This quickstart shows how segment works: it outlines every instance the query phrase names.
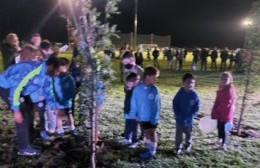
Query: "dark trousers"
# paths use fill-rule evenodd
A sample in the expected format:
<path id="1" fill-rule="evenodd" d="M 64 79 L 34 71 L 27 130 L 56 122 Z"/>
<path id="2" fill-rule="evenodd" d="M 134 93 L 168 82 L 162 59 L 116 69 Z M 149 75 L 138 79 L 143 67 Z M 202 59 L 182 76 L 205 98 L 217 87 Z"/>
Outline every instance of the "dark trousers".
<path id="1" fill-rule="evenodd" d="M 22 114 L 23 118 L 23 119 L 22 123 L 15 123 L 16 128 L 18 145 L 19 149 L 21 149 L 25 148 L 32 143 L 33 139 L 33 123 L 34 117 L 33 108 L 33 104 L 29 96 L 25 96 L 20 98 L 24 99 L 24 100 L 20 105 L 20 110 Z"/>
<path id="2" fill-rule="evenodd" d="M 10 107 L 9 95 L 10 93 L 9 89 L 7 89 L 0 87 L 0 98 Z"/>
<path id="3" fill-rule="evenodd" d="M 176 126 L 176 135 L 175 140 L 176 150 L 180 149 L 181 147 L 182 149 L 182 145 L 183 133 L 184 133 L 186 137 L 185 138 L 185 148 L 186 148 L 191 145 L 192 145 L 192 125 L 187 126 L 177 125 Z"/>
<path id="4" fill-rule="evenodd" d="M 226 122 L 223 122 L 218 120 L 217 128 L 218 130 L 218 138 L 221 139 L 222 139 L 222 143 L 225 144 L 226 142 L 227 136 L 226 138 L 225 127 Z"/>
<path id="5" fill-rule="evenodd" d="M 33 103 L 35 110 L 39 113 L 40 123 L 40 129 L 41 131 L 45 131 L 46 130 L 45 127 L 45 119 L 46 105 L 46 101 L 45 100 L 35 103 Z"/>
<path id="6" fill-rule="evenodd" d="M 137 138 L 137 132 L 138 122 L 134 119 L 126 119 L 125 122 L 125 130 L 124 134 L 125 138 L 129 140 L 131 137 L 132 143 L 136 143 L 138 141 Z"/>

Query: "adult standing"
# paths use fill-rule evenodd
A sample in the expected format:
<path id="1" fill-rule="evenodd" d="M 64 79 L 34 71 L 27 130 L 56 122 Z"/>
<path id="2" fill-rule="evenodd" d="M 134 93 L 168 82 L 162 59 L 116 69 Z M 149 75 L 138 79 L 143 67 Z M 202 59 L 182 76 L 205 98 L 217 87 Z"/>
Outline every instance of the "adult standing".
<path id="1" fill-rule="evenodd" d="M 142 52 L 140 48 L 139 47 L 137 51 L 134 55 L 135 57 L 136 65 L 137 65 L 141 67 L 143 67 L 143 57 Z"/>
<path id="2" fill-rule="evenodd" d="M 3 68 L 4 70 L 8 68 L 8 66 L 9 66 L 16 63 L 17 62 L 19 62 L 19 59 L 21 48 L 19 45 L 19 40 L 18 36 L 14 33 L 9 33 L 6 37 L 6 41 L 2 46 L 2 51 L 1 49 L 3 61 Z"/>
<path id="3" fill-rule="evenodd" d="M 158 49 L 157 48 L 156 46 L 155 48 L 152 53 L 152 54 L 154 61 L 154 67 L 158 68 L 159 70 L 160 68 L 158 58 L 160 53 Z"/>
<path id="4" fill-rule="evenodd" d="M 30 44 L 31 44 L 39 48 L 42 41 L 42 38 L 40 34 L 38 33 L 33 33 L 31 36 L 30 40 Z"/>

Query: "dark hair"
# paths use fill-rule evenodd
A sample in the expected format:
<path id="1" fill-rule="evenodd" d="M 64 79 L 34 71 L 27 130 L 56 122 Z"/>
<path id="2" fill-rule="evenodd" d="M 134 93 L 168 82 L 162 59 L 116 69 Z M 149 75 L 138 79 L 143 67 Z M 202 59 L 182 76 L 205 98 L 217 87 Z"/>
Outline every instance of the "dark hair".
<path id="1" fill-rule="evenodd" d="M 30 38 L 35 37 L 40 37 L 42 36 L 38 33 L 33 33 Z"/>
<path id="2" fill-rule="evenodd" d="M 160 71 L 156 68 L 152 66 L 148 66 L 150 67 L 146 67 L 144 70 L 144 74 L 143 75 L 145 79 L 147 75 L 148 76 L 157 75 L 159 72 Z"/>
<path id="3" fill-rule="evenodd" d="M 121 59 L 129 58 L 134 57 L 132 53 L 133 52 L 127 51 L 126 50 L 123 54 L 123 55 Z"/>
<path id="4" fill-rule="evenodd" d="M 185 73 L 182 78 L 183 83 L 184 82 L 188 79 L 194 79 L 195 80 L 196 79 L 195 75 L 194 75 L 190 73 Z"/>
<path id="5" fill-rule="evenodd" d="M 130 73 L 130 74 L 126 76 L 126 81 L 135 81 L 136 80 L 138 75 L 135 73 Z"/>
<path id="6" fill-rule="evenodd" d="M 58 58 L 59 62 L 60 67 L 61 66 L 65 66 L 69 65 L 70 61 L 66 58 L 64 57 L 60 57 Z"/>
<path id="7" fill-rule="evenodd" d="M 43 40 L 40 45 L 40 48 L 44 50 L 49 50 L 47 49 L 51 48 L 51 43 L 47 40 Z"/>
<path id="8" fill-rule="evenodd" d="M 46 64 L 47 66 L 52 65 L 53 65 L 54 70 L 55 69 L 59 68 L 59 58 L 58 60 L 57 56 L 52 55 L 47 59 Z"/>

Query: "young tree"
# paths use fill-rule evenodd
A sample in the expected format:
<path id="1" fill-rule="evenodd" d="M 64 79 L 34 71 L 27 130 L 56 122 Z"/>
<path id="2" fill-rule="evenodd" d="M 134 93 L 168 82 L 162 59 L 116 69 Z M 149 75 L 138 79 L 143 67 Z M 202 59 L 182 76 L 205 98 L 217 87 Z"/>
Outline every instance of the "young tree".
<path id="1" fill-rule="evenodd" d="M 248 102 L 252 93 L 254 92 L 254 88 L 259 86 L 259 81 L 260 77 L 259 73 L 260 69 L 260 50 L 259 46 L 260 42 L 260 2 L 256 0 L 253 4 L 251 9 L 249 13 L 249 17 L 251 20 L 251 24 L 247 26 L 246 33 L 245 45 L 244 48 L 246 49 L 250 52 L 250 56 L 246 67 L 245 78 L 245 83 L 244 94 L 242 99 L 242 103 L 238 125 L 238 129 L 237 131 L 239 136 L 241 133 L 241 123 L 243 119 L 244 112 L 249 108 L 249 106 Z"/>
<path id="2" fill-rule="evenodd" d="M 91 134 L 90 138 L 91 154 L 91 163 L 92 167 L 96 167 L 96 150 L 97 128 L 97 114 L 98 112 L 96 107 L 98 106 L 96 100 L 102 98 L 103 94 L 99 94 L 104 92 L 105 87 L 112 78 L 113 80 L 113 72 L 111 68 L 111 61 L 109 57 L 103 55 L 103 49 L 112 45 L 110 38 L 112 36 L 116 36 L 116 25 L 109 25 L 109 20 L 113 14 L 117 14 L 118 9 L 116 5 L 121 0 L 107 0 L 104 12 L 105 12 L 105 19 L 103 24 L 99 19 L 101 15 L 93 5 L 92 0 L 77 0 L 74 5 L 75 7 L 75 13 L 77 13 L 76 19 L 74 19 L 74 26 L 76 30 L 76 35 L 80 50 L 80 63 L 82 73 L 81 78 L 82 78 L 80 94 L 79 95 L 79 107 L 80 112 L 84 119 L 88 120 L 91 125 Z"/>

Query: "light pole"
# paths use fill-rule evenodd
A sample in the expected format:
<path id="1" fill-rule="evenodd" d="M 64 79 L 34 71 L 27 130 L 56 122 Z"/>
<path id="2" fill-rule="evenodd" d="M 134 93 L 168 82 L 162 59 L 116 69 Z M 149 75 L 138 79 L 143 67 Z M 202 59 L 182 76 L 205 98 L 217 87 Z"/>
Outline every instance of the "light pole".
<path id="1" fill-rule="evenodd" d="M 247 33 L 246 33 L 248 28 L 253 25 L 253 21 L 252 20 L 247 18 L 248 19 L 243 20 L 242 25 L 243 25 L 245 30 L 244 29 L 245 34 L 244 32 L 244 37 L 243 48 L 247 47 L 246 46 L 246 42 L 247 40 L 246 39 Z"/>
<path id="2" fill-rule="evenodd" d="M 138 0 L 135 0 L 135 8 L 134 23 L 134 37 L 133 48 L 136 49 L 137 45 L 137 32 L 138 18 Z"/>

